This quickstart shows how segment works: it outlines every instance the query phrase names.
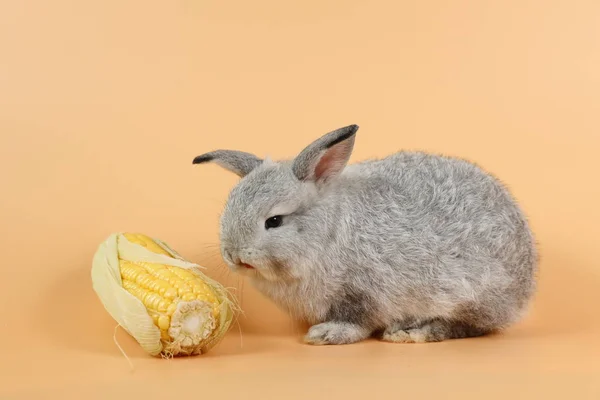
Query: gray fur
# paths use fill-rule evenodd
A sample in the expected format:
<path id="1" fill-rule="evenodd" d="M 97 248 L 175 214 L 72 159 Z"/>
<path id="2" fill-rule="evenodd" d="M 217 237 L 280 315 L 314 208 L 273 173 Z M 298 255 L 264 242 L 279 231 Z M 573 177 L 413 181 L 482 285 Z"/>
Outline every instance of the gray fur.
<path id="1" fill-rule="evenodd" d="M 419 152 L 398 152 L 385 158 L 346 165 L 353 146 L 357 126 L 351 126 L 327 134 L 302 151 L 296 159 L 277 162 L 266 160 L 256 164 L 231 191 L 221 218 L 220 232 L 222 256 L 233 270 L 246 275 L 260 291 L 293 316 L 313 325 L 304 340 L 312 344 L 343 344 L 363 340 L 378 331 L 383 332 L 383 340 L 399 342 L 433 341 L 478 336 L 508 327 L 524 316 L 536 286 L 534 278 L 538 262 L 536 245 L 525 216 L 505 186 L 494 177 L 471 162 L 456 158 Z M 283 215 L 283 226 L 265 230 L 265 220 L 274 215 Z M 252 269 L 244 268 L 243 263 L 256 267 Z M 246 164 L 232 169 L 248 169 Z"/>

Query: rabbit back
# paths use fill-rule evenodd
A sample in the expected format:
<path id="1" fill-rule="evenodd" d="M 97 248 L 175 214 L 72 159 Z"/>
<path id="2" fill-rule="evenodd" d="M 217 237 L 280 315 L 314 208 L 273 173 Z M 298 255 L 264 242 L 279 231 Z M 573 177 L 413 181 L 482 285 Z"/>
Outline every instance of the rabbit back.
<path id="1" fill-rule="evenodd" d="M 315 269 L 322 272 L 309 280 L 312 288 L 333 301 L 321 310 L 347 307 L 360 303 L 356 319 L 368 319 L 371 326 L 386 325 L 398 320 L 436 318 L 467 319 L 473 324 L 498 327 L 510 324 L 522 315 L 535 288 L 534 276 L 537 258 L 534 239 L 524 215 L 513 197 L 500 181 L 473 163 L 460 159 L 417 152 L 400 152 L 383 159 L 349 165 L 337 180 L 327 187 L 320 202 L 307 217 L 306 226 L 318 226 L 328 220 L 328 227 L 309 233 L 321 255 L 316 262 L 328 264 Z M 342 299 L 339 306 L 334 299 Z"/>

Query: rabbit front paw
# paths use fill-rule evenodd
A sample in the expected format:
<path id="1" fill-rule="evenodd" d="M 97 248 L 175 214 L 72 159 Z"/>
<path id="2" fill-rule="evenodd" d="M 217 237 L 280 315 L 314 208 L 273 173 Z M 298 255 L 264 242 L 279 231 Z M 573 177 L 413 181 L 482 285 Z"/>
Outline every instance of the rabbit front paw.
<path id="1" fill-rule="evenodd" d="M 307 334 L 304 338 L 305 343 L 313 345 L 333 345 L 348 344 L 357 342 L 367 338 L 369 336 L 369 332 L 365 329 L 355 324 L 340 322 L 327 322 L 315 325 L 310 328 Z"/>

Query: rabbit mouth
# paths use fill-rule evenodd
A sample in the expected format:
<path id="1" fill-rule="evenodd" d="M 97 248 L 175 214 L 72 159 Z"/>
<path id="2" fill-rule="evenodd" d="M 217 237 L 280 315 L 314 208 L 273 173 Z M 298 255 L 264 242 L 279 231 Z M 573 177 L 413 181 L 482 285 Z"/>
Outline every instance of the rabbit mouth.
<path id="1" fill-rule="evenodd" d="M 242 263 L 241 262 L 240 267 L 247 269 L 256 269 L 251 265 L 246 263 Z"/>

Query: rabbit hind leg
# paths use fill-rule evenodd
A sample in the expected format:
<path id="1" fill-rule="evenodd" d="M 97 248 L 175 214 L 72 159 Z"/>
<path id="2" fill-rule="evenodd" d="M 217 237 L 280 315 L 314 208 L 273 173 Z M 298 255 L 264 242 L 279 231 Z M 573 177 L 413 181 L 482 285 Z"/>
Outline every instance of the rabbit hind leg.
<path id="1" fill-rule="evenodd" d="M 384 330 L 381 338 L 383 341 L 401 343 L 415 343 L 438 342 L 451 339 L 469 338 L 482 336 L 490 332 L 490 330 L 484 329 L 459 321 L 451 321 L 439 319 L 435 319 L 418 324 L 395 323 Z"/>

